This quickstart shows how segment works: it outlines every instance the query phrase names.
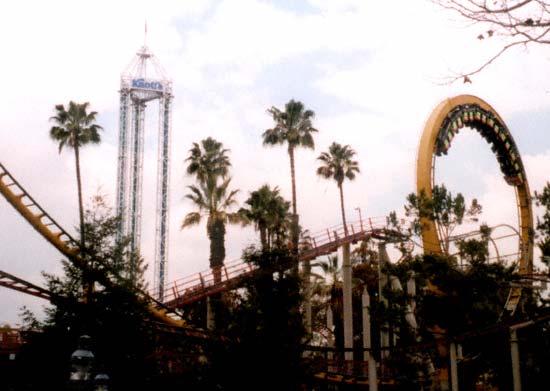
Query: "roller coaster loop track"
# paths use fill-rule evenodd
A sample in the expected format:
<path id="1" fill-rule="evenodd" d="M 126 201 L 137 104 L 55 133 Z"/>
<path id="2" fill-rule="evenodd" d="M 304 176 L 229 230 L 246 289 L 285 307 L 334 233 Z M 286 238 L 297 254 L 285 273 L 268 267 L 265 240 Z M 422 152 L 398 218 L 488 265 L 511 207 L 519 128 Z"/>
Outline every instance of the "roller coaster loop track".
<path id="1" fill-rule="evenodd" d="M 464 127 L 475 129 L 490 145 L 498 162 L 505 181 L 515 189 L 518 214 L 519 251 L 518 270 L 521 275 L 527 275 L 533 273 L 533 249 L 534 241 L 533 218 L 530 191 L 524 166 L 519 151 L 513 138 L 503 119 L 489 104 L 476 96 L 468 95 L 460 95 L 442 101 L 432 112 L 425 125 L 418 150 L 417 171 L 417 191 L 419 195 L 423 192 L 426 196 L 431 197 L 434 184 L 435 159 L 439 156 L 446 155 L 456 134 Z M 435 222 L 424 217 L 422 221 L 422 236 L 423 246 L 426 253 L 442 253 L 441 239 Z M 511 288 L 505 309 L 513 315 L 521 297 L 521 287 Z"/>

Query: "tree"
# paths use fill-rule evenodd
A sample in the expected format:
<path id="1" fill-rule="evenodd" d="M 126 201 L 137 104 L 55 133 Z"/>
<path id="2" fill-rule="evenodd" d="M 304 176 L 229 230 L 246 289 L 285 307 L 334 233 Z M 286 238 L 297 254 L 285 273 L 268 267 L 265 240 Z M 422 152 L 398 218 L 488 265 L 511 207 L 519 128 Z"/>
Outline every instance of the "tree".
<path id="1" fill-rule="evenodd" d="M 338 264 L 338 255 L 330 255 L 325 259 L 327 260 L 315 262 L 312 266 L 315 267 L 320 267 L 323 274 L 323 278 L 329 281 L 331 287 L 334 287 L 340 283 L 341 283 L 341 277 L 342 271 Z"/>
<path id="2" fill-rule="evenodd" d="M 59 143 L 59 153 L 66 146 L 74 149 L 78 194 L 78 199 L 80 223 L 80 235 L 81 247 L 85 248 L 84 210 L 82 198 L 82 188 L 80 166 L 80 148 L 88 144 L 96 144 L 101 141 L 99 131 L 103 128 L 95 123 L 97 114 L 95 111 L 88 112 L 89 102 L 81 103 L 81 104 L 70 101 L 67 109 L 61 104 L 55 106 L 56 115 L 49 118 L 55 124 L 50 130 L 50 137 L 55 141 Z"/>
<path id="3" fill-rule="evenodd" d="M 469 207 L 466 207 L 465 201 L 463 195 L 459 192 L 455 197 L 451 192 L 446 189 L 445 185 L 435 185 L 432 191 L 432 196 L 429 197 L 422 191 L 419 196 L 415 193 L 410 193 L 407 197 L 407 205 L 405 205 L 405 212 L 407 217 L 412 217 L 412 222 L 408 232 L 419 235 L 424 227 L 422 227 L 422 219 L 427 219 L 435 222 L 441 242 L 443 252 L 448 254 L 451 236 L 455 229 L 463 223 L 464 219 L 471 219 L 477 222 L 477 216 L 482 213 L 482 208 L 477 199 L 473 199 Z"/>
<path id="4" fill-rule="evenodd" d="M 360 171 L 357 161 L 353 160 L 353 158 L 356 153 L 348 144 L 343 146 L 335 142 L 333 142 L 329 147 L 328 152 L 321 153 L 318 159 L 323 164 L 317 168 L 317 175 L 318 175 L 326 179 L 333 179 L 336 183 L 339 189 L 340 197 L 341 210 L 345 235 L 348 236 L 348 231 L 346 221 L 344 204 L 343 183 L 345 179 L 352 181 Z"/>
<path id="5" fill-rule="evenodd" d="M 541 261 L 548 267 L 550 267 L 550 182 L 547 182 L 541 193 L 535 192 L 536 205 L 544 208 L 542 216 L 537 217 L 537 225 L 536 227 L 538 231 L 539 237 L 537 244 L 541 252 Z"/>
<path id="6" fill-rule="evenodd" d="M 503 45 L 498 51 L 482 62 L 478 68 L 466 72 L 450 78 L 451 82 L 461 79 L 465 82 L 471 82 L 470 76 L 480 73 L 506 52 L 515 46 L 542 45 L 550 44 L 550 14 L 547 2 L 542 0 L 509 0 L 497 1 L 475 0 L 431 0 L 435 3 L 454 12 L 469 22 L 480 25 L 482 31 L 476 38 L 480 40 L 493 39 L 500 36 L 504 41 Z"/>
<path id="7" fill-rule="evenodd" d="M 189 151 L 189 157 L 185 160 L 189 163 L 186 170 L 189 175 L 194 175 L 199 182 L 205 182 L 219 177 L 224 178 L 228 175 L 231 164 L 228 156 L 229 150 L 224 148 L 222 143 L 210 137 L 208 137 L 199 143 L 193 143 L 193 147 Z"/>
<path id="8" fill-rule="evenodd" d="M 319 131 L 313 127 L 312 120 L 316 114 L 311 110 L 306 110 L 302 102 L 291 100 L 285 104 L 285 112 L 275 107 L 271 107 L 268 112 L 272 117 L 275 122 L 275 127 L 266 130 L 262 135 L 264 146 L 280 145 L 286 144 L 290 162 L 292 194 L 292 208 L 294 219 L 293 246 L 297 247 L 299 233 L 298 227 L 296 187 L 295 168 L 295 149 L 301 147 L 303 148 L 314 149 L 314 144 L 313 133 Z"/>
<path id="9" fill-rule="evenodd" d="M 181 227 L 182 229 L 199 224 L 203 216 L 208 216 L 206 228 L 208 237 L 210 241 L 210 266 L 214 271 L 215 279 L 220 279 L 219 271 L 223 264 L 225 257 L 225 227 L 227 223 L 235 224 L 243 222 L 243 218 L 237 213 L 230 212 L 230 208 L 236 204 L 235 197 L 239 190 L 229 190 L 231 178 L 227 177 L 230 164 L 227 154 L 228 150 L 223 148 L 221 143 L 209 137 L 201 141 L 201 144 L 194 143 L 189 152 L 187 172 L 196 177 L 197 185 L 188 186 L 190 193 L 185 196 L 193 202 L 198 211 L 188 213 L 185 217 Z"/>
<path id="10" fill-rule="evenodd" d="M 225 389 L 299 390 L 304 379 L 303 348 L 305 332 L 300 309 L 301 300 L 300 289 L 300 278 L 289 270 L 294 263 L 294 257 L 289 249 L 274 247 L 268 250 L 258 250 L 251 248 L 245 251 L 243 255 L 245 261 L 256 266 L 255 272 L 245 279 L 238 303 L 233 308 L 233 312 L 224 332 L 231 342 L 218 347 L 213 356 L 213 372 L 210 376 L 221 386 L 216 389 Z"/>
<path id="11" fill-rule="evenodd" d="M 97 365 L 93 369 L 92 377 L 100 371 L 110 375 L 112 389 L 140 388 L 157 370 L 155 362 L 151 358 L 155 350 L 151 315 L 149 309 L 150 304 L 140 292 L 146 287 L 143 275 L 145 269 L 142 258 L 131 250 L 127 238 L 121 241 L 116 240 L 118 221 L 100 198 L 95 200 L 93 209 L 86 211 L 84 228 L 88 242 L 86 249 L 88 257 L 94 261 L 89 264 L 94 273 L 100 273 L 113 282 L 109 287 L 103 287 L 92 292 L 93 299 L 84 303 L 84 294 L 80 289 L 84 275 L 83 271 L 67 261 L 63 261 L 63 275 L 56 275 L 43 273 L 49 290 L 54 294 L 53 306 L 46 309 L 46 319 L 38 322 L 30 312 L 24 313 L 24 322 L 34 328 L 17 359 L 19 386 L 25 389 L 65 389 L 69 374 L 70 358 L 77 346 L 77 340 L 82 335 L 89 335 L 92 339 L 92 350 L 95 355 Z M 133 276 L 134 278 L 121 278 L 121 276 Z M 121 258 L 129 262 L 119 262 Z"/>
<path id="12" fill-rule="evenodd" d="M 267 184 L 250 193 L 249 198 L 244 202 L 249 208 L 242 208 L 238 211 L 245 219 L 254 223 L 256 228 L 260 234 L 260 239 L 263 250 L 267 250 L 273 246 L 282 247 L 284 238 L 289 227 L 289 213 L 290 203 L 280 195 L 278 186 L 272 189 Z"/>
<path id="13" fill-rule="evenodd" d="M 491 233 L 491 229 L 486 225 L 482 225 L 480 228 L 480 238 L 462 239 L 457 241 L 458 254 L 462 260 L 464 260 L 471 266 L 484 263 L 488 261 L 489 253 L 489 241 Z"/>
<path id="14" fill-rule="evenodd" d="M 216 274 L 223 265 L 225 257 L 225 235 L 226 231 L 225 227 L 227 223 L 234 224 L 242 223 L 243 219 L 238 213 L 229 211 L 236 203 L 235 196 L 239 190 L 228 190 L 231 179 L 228 178 L 219 184 L 213 181 L 208 181 L 208 183 L 200 183 L 196 186 L 192 185 L 188 186 L 190 193 L 185 196 L 192 201 L 198 211 L 188 213 L 185 217 L 181 227 L 183 229 L 193 225 L 199 224 L 203 216 L 207 215 L 207 221 L 206 228 L 208 237 L 210 241 L 210 266 Z"/>

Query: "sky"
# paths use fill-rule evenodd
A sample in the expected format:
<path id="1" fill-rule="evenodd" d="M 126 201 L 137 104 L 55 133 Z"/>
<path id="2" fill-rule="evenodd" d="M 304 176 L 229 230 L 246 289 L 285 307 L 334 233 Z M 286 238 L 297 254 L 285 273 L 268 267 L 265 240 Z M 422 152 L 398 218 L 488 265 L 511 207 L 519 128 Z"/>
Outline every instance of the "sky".
<path id="1" fill-rule="evenodd" d="M 287 1 L 236 0 L 136 1 L 47 1 L 1 2 L 0 27 L 2 90 L 0 97 L 0 161 L 57 221 L 76 237 L 78 220 L 77 196 L 73 154 L 59 150 L 48 134 L 55 104 L 88 101 L 103 129 L 101 145 L 82 149 L 82 172 L 85 201 L 100 191 L 114 205 L 115 194 L 120 76 L 145 41 L 173 82 L 173 95 L 168 282 L 208 268 L 209 247 L 204 224 L 180 231 L 182 218 L 194 208 L 183 198 L 193 179 L 185 175 L 184 162 L 191 145 L 211 135 L 230 149 L 233 188 L 240 189 L 238 199 L 241 204 L 251 192 L 266 183 L 279 187 L 286 198 L 291 199 L 288 155 L 284 147 L 263 148 L 261 134 L 274 124 L 266 109 L 280 107 L 293 98 L 315 112 L 315 150 L 296 151 L 297 202 L 301 225 L 314 233 L 341 222 L 337 185 L 316 176 L 317 158 L 333 141 L 353 146 L 362 174 L 344 185 L 347 218 L 352 221 L 361 216 L 384 216 L 394 210 L 402 214 L 406 195 L 414 190 L 417 148 L 424 123 L 441 100 L 460 94 L 473 94 L 491 104 L 506 122 L 522 155 L 531 189 L 540 190 L 549 179 L 550 141 L 546 134 L 550 116 L 550 49 L 543 47 L 515 48 L 468 83 L 441 84 L 443 77 L 475 67 L 497 50 L 502 41 L 476 39 L 483 28 L 469 25 L 427 1 L 321 0 Z M 454 192 L 477 198 L 485 209 L 481 220 L 491 225 L 504 223 L 518 226 L 513 189 L 505 184 L 489 147 L 478 134 L 465 128 L 455 140 L 448 156 L 437 160 L 436 179 Z M 4 199 L 0 199 L 0 269 L 41 286 L 44 282 L 41 272 L 60 273 L 62 256 L 33 230 Z M 158 106 L 153 101 L 146 111 L 147 120 L 144 174 L 142 254 L 150 265 L 146 277 L 152 283 L 155 215 Z M 42 314 L 43 300 L 0 287 L 0 323 L 18 324 L 22 305 Z M 244 247 L 259 240 L 253 228 L 229 227 L 226 235 L 227 261 L 238 259 Z"/>

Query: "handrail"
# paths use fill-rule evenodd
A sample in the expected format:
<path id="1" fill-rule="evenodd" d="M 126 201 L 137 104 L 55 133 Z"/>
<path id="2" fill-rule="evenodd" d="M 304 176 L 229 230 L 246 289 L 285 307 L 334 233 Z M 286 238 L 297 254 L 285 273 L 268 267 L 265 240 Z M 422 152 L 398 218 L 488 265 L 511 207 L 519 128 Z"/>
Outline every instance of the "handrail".
<path id="1" fill-rule="evenodd" d="M 253 266 L 240 259 L 235 259 L 225 264 L 219 272 L 209 269 L 180 278 L 167 284 L 163 294 L 163 303 L 170 308 L 174 308 L 197 301 L 203 298 L 222 291 L 239 284 L 241 280 L 255 270 Z M 301 252 L 299 257 L 300 261 L 311 260 L 321 255 L 336 251 L 341 245 L 361 240 L 374 235 L 381 234 L 388 230 L 387 217 L 379 216 L 347 223 L 348 235 L 346 236 L 343 224 L 333 225 L 324 230 L 303 236 L 301 242 Z M 153 291 L 151 295 L 159 298 L 158 291 Z"/>

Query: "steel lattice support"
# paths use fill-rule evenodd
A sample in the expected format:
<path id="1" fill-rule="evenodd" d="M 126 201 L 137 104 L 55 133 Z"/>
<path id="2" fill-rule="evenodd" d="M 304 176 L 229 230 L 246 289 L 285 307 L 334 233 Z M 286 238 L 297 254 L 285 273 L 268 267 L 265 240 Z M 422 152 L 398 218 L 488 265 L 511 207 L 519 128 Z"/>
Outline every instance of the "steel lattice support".
<path id="1" fill-rule="evenodd" d="M 168 254 L 168 230 L 170 151 L 171 111 L 172 101 L 171 82 L 165 75 L 163 70 L 147 47 L 143 46 L 121 77 L 120 102 L 119 148 L 117 182 L 117 212 L 121 217 L 118 236 L 119 240 L 126 236 L 130 237 L 130 245 L 133 250 L 140 250 L 142 206 L 145 127 L 145 111 L 148 101 L 159 100 L 159 111 L 156 224 L 155 241 L 155 264 L 154 285 L 158 292 L 163 292 Z M 148 76 L 147 71 L 154 73 Z"/>
<path id="2" fill-rule="evenodd" d="M 144 116 L 145 104 L 135 98 L 131 106 L 132 118 L 131 139 L 130 146 L 131 150 L 129 184 L 130 188 L 129 195 L 127 220 L 128 222 L 128 231 L 125 233 L 131 237 L 131 250 L 139 250 L 139 245 L 141 237 L 141 220 L 142 198 L 143 166 L 144 132 Z"/>
<path id="3" fill-rule="evenodd" d="M 118 160 L 117 167 L 117 184 L 116 215 L 122 217 L 127 207 L 127 198 L 126 189 L 128 178 L 128 128 L 129 120 L 128 116 L 130 97 L 130 90 L 127 88 L 122 88 L 120 92 L 119 134 Z M 121 218 L 117 236 L 117 241 L 121 240 L 123 235 L 127 232 L 126 219 Z"/>
<path id="4" fill-rule="evenodd" d="M 171 119 L 171 105 L 172 97 L 169 94 L 159 101 L 161 114 L 159 123 L 157 179 L 156 243 L 154 280 L 154 286 L 158 291 L 158 299 L 162 302 L 166 275 L 166 265 L 168 257 L 168 237 L 169 193 L 170 141 Z"/>

